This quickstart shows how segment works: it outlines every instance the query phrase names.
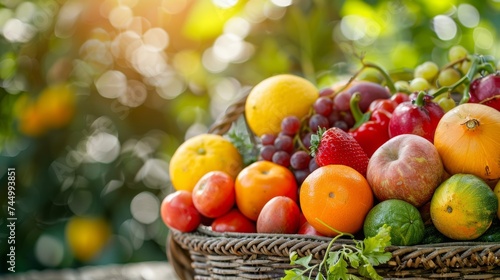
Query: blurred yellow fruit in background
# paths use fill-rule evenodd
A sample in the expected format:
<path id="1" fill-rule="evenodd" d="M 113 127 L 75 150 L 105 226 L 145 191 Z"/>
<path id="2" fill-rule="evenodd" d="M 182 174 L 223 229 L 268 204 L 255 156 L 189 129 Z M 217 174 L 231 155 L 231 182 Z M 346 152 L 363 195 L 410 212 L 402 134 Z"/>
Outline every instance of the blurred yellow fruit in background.
<path id="1" fill-rule="evenodd" d="M 174 153 L 169 164 L 169 170 L 171 182 L 176 190 L 185 190 L 192 191 L 196 183 L 202 176 L 210 171 L 222 171 L 228 173 L 234 179 L 243 167 L 243 160 L 241 155 L 235 146 L 228 140 L 220 135 L 210 134 L 203 134 L 190 138 L 180 145 Z"/>
<path id="2" fill-rule="evenodd" d="M 101 218 L 73 216 L 68 222 L 66 226 L 66 240 L 75 258 L 83 262 L 87 262 L 98 256 L 98 255 L 109 240 L 111 235 L 111 229 L 107 222 Z"/>
<path id="3" fill-rule="evenodd" d="M 14 106 L 14 112 L 19 122 L 19 131 L 25 135 L 32 137 L 37 137 L 42 135 L 51 129 L 56 129 L 61 128 L 70 123 L 75 113 L 75 94 L 72 88 L 66 84 L 60 84 L 46 87 L 36 99 L 26 94 L 19 97 Z"/>
<path id="4" fill-rule="evenodd" d="M 295 116 L 301 119 L 309 113 L 315 100 L 319 97 L 319 90 L 309 81 L 301 77 L 290 74 L 280 74 L 266 79 L 257 84 L 250 92 L 246 101 L 245 108 L 245 114 L 248 124 L 253 132 L 258 136 L 265 134 L 271 134 L 276 135 L 281 131 L 281 120 L 288 116 Z"/>
<path id="5" fill-rule="evenodd" d="M 75 112 L 75 94 L 72 88 L 66 84 L 57 84 L 46 88 L 40 95 L 37 102 L 39 107 L 39 111 L 43 120 L 47 127 L 54 128 L 61 128 L 68 124 L 72 119 Z"/>
<path id="6" fill-rule="evenodd" d="M 20 96 L 14 105 L 14 113 L 18 120 L 18 127 L 19 131 L 25 135 L 32 137 L 37 137 L 45 133 L 47 130 L 39 111 L 39 107 L 35 100 L 26 95 L 22 95 L 24 96 Z"/>

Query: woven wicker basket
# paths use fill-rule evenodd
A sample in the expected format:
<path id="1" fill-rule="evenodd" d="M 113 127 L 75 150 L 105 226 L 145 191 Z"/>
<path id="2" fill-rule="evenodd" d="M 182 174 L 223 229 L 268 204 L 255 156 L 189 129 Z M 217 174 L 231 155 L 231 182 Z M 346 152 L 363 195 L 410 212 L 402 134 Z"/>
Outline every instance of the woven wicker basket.
<path id="1" fill-rule="evenodd" d="M 195 232 L 187 233 L 171 230 L 167 242 L 167 258 L 174 268 L 180 279 L 278 279 L 284 276 L 284 270 L 292 268 L 289 257 L 290 253 L 295 251 L 300 256 L 313 255 L 313 262 L 319 263 L 323 258 L 331 238 L 300 235 L 265 234 L 218 233 L 211 231 L 209 227 L 200 226 Z M 500 243 L 460 242 L 406 246 L 391 246 L 386 250 L 392 253 L 392 259 L 387 263 L 376 268 L 377 272 L 386 279 L 396 278 L 417 279 L 500 279 Z M 240 99 L 229 107 L 225 113 L 210 129 L 211 133 L 222 135 L 229 131 L 233 123 L 243 116 L 246 94 Z M 353 240 L 345 239 L 340 239 L 331 247 L 332 251 L 339 250 L 343 244 L 353 244 Z M 350 272 L 356 274 L 355 269 Z"/>

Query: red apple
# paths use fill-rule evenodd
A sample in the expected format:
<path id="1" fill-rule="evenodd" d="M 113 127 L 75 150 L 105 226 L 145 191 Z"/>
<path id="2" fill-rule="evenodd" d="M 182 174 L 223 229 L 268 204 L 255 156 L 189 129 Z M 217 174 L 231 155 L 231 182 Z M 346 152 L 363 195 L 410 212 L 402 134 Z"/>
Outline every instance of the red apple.
<path id="1" fill-rule="evenodd" d="M 237 208 L 233 208 L 227 213 L 215 219 L 214 220 L 211 225 L 213 231 L 220 232 L 228 232 L 249 233 L 256 233 L 256 226 L 255 222 L 251 220 L 242 214 Z"/>
<path id="2" fill-rule="evenodd" d="M 182 190 L 171 193 L 164 198 L 161 205 L 161 217 L 163 221 L 168 227 L 184 232 L 190 232 L 195 230 L 201 223 L 201 215 L 195 207 L 192 200 L 192 193 L 185 190 Z"/>
<path id="3" fill-rule="evenodd" d="M 199 179 L 193 189 L 192 196 L 194 205 L 201 214 L 209 218 L 216 218 L 221 216 L 233 208 L 235 201 L 235 191 L 234 180 L 228 173 L 221 171 L 210 171 Z"/>
<path id="4" fill-rule="evenodd" d="M 306 222 L 301 225 L 297 233 L 298 234 L 307 235 L 320 236 L 324 236 L 324 235 L 318 232 L 310 223 L 306 221 Z"/>
<path id="5" fill-rule="evenodd" d="M 258 233 L 296 234 L 300 226 L 300 210 L 296 202 L 292 199 L 286 196 L 277 196 L 267 202 L 262 209 L 257 219 L 256 229 Z"/>
<path id="6" fill-rule="evenodd" d="M 375 151 L 369 161 L 367 172 L 367 179 L 374 192 L 375 195 L 380 202 L 389 199 L 401 199 L 417 207 L 422 206 L 431 199 L 434 191 L 442 181 L 444 169 L 439 155 L 434 145 L 423 137 L 412 134 L 401 134 L 390 139 Z"/>

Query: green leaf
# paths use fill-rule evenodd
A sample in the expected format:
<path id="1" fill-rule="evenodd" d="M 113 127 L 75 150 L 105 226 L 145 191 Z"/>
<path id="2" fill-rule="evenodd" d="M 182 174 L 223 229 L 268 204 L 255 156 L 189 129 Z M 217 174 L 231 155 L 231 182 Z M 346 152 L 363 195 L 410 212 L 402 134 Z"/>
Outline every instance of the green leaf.
<path id="1" fill-rule="evenodd" d="M 303 273 L 303 271 L 299 269 L 295 268 L 294 269 L 288 270 L 285 271 L 285 276 L 280 279 L 285 280 L 306 280 L 309 278 L 307 277 L 302 275 Z"/>
<path id="2" fill-rule="evenodd" d="M 306 268 L 308 268 L 310 267 L 309 264 L 312 258 L 312 255 L 308 255 L 308 256 L 303 257 L 296 260 L 295 263 L 296 264 L 300 265 Z"/>
<path id="3" fill-rule="evenodd" d="M 354 268 L 358 268 L 360 264 L 361 260 L 358 254 L 346 254 L 347 261 L 349 262 L 350 266 Z"/>
<path id="4" fill-rule="evenodd" d="M 377 265 L 388 262 L 393 255 L 389 252 L 385 252 L 385 248 L 391 245 L 390 238 L 391 240 L 390 233 L 390 227 L 386 225 L 382 226 L 379 230 L 376 236 L 370 237 L 364 239 L 362 249 L 362 254 L 366 257 L 368 262 L 372 265 Z"/>
<path id="5" fill-rule="evenodd" d="M 383 280 L 383 276 L 382 278 L 376 271 L 374 267 L 370 264 L 366 264 L 357 269 L 361 276 L 368 277 L 371 279 L 376 280 Z"/>
<path id="6" fill-rule="evenodd" d="M 328 269 L 328 274 L 334 276 L 332 279 L 347 279 L 347 271 L 348 273 L 347 266 L 347 262 L 342 258 L 340 258 L 334 265 L 330 266 L 329 271 Z"/>
<path id="7" fill-rule="evenodd" d="M 315 157 L 319 146 L 321 141 L 322 136 L 326 130 L 327 129 L 319 127 L 317 133 L 311 135 L 311 139 L 310 144 L 311 142 L 310 151 L 310 155 L 313 157 Z"/>

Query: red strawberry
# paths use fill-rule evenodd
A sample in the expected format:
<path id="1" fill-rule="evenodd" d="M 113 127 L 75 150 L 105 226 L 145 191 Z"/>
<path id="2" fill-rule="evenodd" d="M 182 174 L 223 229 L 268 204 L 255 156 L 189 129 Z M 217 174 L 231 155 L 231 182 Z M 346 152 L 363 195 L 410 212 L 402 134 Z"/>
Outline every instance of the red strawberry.
<path id="1" fill-rule="evenodd" d="M 364 176 L 366 176 L 366 174 L 369 158 L 360 145 L 350 134 L 336 127 L 332 127 L 327 130 L 319 130 L 318 134 L 311 136 L 311 148 L 312 156 L 316 158 L 316 163 L 320 166 L 324 166 L 330 164 L 340 164 L 352 167 Z"/>

